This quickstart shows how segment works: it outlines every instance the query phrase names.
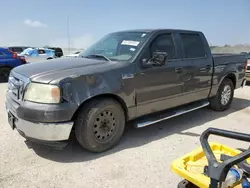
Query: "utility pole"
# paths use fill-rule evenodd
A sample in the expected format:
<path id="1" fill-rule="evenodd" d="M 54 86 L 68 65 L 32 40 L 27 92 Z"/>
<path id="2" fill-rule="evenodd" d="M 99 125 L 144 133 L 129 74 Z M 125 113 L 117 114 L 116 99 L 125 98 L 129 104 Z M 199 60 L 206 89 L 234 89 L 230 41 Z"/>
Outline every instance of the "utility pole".
<path id="1" fill-rule="evenodd" d="M 70 26 L 69 19 L 69 15 L 67 15 L 67 28 L 68 42 L 68 52 L 70 55 Z"/>

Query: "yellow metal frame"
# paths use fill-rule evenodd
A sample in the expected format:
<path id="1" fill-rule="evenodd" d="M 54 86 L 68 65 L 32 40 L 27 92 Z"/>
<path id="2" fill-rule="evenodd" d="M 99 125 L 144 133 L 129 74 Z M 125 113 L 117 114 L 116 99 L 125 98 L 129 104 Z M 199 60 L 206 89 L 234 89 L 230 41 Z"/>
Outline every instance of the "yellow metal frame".
<path id="1" fill-rule="evenodd" d="M 208 165 L 208 163 L 204 153 L 201 146 L 191 152 L 181 157 L 174 161 L 171 165 L 171 170 L 176 174 L 192 183 L 201 188 L 208 188 L 210 183 L 210 178 L 202 174 L 205 165 Z M 236 149 L 233 149 L 224 145 L 217 143 L 210 142 L 209 144 L 217 160 L 220 162 L 220 156 L 221 154 L 225 154 L 230 156 L 234 156 L 242 152 Z M 247 161 L 250 163 L 250 157 Z"/>

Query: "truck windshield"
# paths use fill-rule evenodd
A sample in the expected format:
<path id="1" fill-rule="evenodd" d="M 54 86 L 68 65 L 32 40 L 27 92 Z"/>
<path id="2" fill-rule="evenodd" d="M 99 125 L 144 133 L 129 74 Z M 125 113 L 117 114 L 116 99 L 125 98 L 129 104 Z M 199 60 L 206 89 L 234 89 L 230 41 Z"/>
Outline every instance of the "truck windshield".
<path id="1" fill-rule="evenodd" d="M 92 55 L 99 55 L 107 57 L 110 60 L 124 61 L 128 61 L 132 59 L 137 53 L 147 39 L 149 34 L 148 33 L 140 32 L 116 32 L 118 33 L 113 33 L 106 36 L 79 54 L 79 57 L 98 57 Z"/>

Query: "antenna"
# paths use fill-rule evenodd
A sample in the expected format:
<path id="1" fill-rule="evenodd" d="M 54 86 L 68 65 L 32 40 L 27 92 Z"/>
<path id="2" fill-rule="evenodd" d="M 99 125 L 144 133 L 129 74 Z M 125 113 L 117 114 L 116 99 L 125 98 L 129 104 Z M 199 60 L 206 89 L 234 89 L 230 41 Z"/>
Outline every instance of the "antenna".
<path id="1" fill-rule="evenodd" d="M 68 42 L 68 52 L 70 55 L 70 28 L 69 15 L 67 15 L 67 28 Z"/>

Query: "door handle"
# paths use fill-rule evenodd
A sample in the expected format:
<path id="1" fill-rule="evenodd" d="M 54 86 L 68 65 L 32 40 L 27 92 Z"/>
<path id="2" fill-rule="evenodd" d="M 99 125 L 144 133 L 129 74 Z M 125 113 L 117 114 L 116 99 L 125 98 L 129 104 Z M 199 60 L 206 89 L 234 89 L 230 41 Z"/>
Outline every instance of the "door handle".
<path id="1" fill-rule="evenodd" d="M 178 73 L 182 73 L 183 71 L 182 67 L 178 67 L 180 68 L 175 68 L 175 72 Z"/>
<path id="2" fill-rule="evenodd" d="M 208 70 L 212 69 L 211 68 L 211 65 L 207 65 L 206 68 Z"/>
<path id="3" fill-rule="evenodd" d="M 200 72 L 205 72 L 210 70 L 211 69 L 211 65 L 206 65 L 206 67 L 200 68 Z"/>

